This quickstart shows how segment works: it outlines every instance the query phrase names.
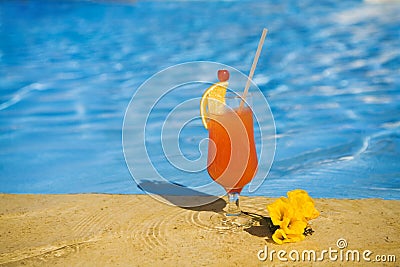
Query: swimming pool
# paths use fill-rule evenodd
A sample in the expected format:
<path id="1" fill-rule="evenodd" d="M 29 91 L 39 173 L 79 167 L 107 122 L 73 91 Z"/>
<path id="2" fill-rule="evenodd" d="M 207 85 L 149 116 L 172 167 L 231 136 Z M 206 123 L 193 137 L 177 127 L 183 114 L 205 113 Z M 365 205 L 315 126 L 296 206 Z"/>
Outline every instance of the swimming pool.
<path id="1" fill-rule="evenodd" d="M 270 29 L 254 78 L 268 100 L 276 122 L 277 142 L 275 159 L 267 179 L 253 195 L 279 196 L 294 188 L 303 188 L 315 197 L 400 199 L 400 4 L 375 4 L 358 1 L 297 1 L 285 0 L 277 4 L 272 1 L 197 1 L 139 2 L 37 1 L 0 1 L 0 193 L 70 193 L 91 192 L 114 193 L 142 193 L 131 178 L 122 153 L 121 133 L 125 110 L 133 94 L 146 79 L 167 67 L 184 62 L 200 60 L 221 62 L 248 74 L 262 27 Z M 190 144 L 196 143 L 205 130 L 196 137 L 182 140 Z M 155 127 L 160 123 L 156 117 L 149 123 Z M 208 174 L 198 174 L 208 181 Z"/>

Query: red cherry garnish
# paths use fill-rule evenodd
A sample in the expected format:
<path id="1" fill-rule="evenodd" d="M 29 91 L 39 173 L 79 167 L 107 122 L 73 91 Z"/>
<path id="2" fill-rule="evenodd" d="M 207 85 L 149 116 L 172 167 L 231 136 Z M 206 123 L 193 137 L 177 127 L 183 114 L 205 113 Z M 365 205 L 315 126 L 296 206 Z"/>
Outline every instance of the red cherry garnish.
<path id="1" fill-rule="evenodd" d="M 218 78 L 220 82 L 224 82 L 228 80 L 230 75 L 228 70 L 218 70 Z"/>

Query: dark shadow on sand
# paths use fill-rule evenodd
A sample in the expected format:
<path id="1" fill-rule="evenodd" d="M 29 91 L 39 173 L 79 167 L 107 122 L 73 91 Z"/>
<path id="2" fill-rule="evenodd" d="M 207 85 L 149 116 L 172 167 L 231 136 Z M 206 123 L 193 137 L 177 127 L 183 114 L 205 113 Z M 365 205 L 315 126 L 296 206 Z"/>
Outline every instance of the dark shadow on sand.
<path id="1" fill-rule="evenodd" d="M 255 225 L 243 230 L 254 236 L 266 238 L 268 242 L 273 242 L 272 239 L 272 235 L 278 227 L 274 225 L 273 225 L 272 221 L 270 217 L 267 217 L 253 213 L 249 212 L 242 212 L 247 215 L 252 217 L 254 221 L 257 221 L 259 225 Z"/>
<path id="2" fill-rule="evenodd" d="M 211 195 L 191 189 L 176 183 L 169 183 L 150 180 L 143 180 L 138 186 L 143 192 L 159 196 L 176 206 L 186 209 L 196 211 L 209 211 L 218 213 L 222 212 L 226 205 L 226 201 L 220 197 Z M 266 217 L 255 213 L 247 212 L 242 212 L 251 217 L 257 222 L 254 226 L 243 230 L 254 236 L 266 238 L 268 242 L 272 242 L 272 234 L 278 228 L 273 225 L 270 217 Z"/>
<path id="3" fill-rule="evenodd" d="M 147 193 L 159 196 L 166 200 L 172 204 L 182 208 L 191 210 L 196 211 L 206 211 L 221 212 L 226 205 L 226 201 L 220 197 L 211 195 L 191 189 L 176 183 L 169 183 L 151 180 L 143 180 L 139 185 L 138 183 L 138 188 Z"/>

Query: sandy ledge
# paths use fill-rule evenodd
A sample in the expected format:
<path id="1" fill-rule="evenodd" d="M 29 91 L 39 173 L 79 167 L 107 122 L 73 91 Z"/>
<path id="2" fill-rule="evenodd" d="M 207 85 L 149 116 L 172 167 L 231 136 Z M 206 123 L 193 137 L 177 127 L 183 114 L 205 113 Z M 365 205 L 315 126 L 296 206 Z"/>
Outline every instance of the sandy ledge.
<path id="1" fill-rule="evenodd" d="M 323 261 L 306 261 L 306 265 L 321 266 L 325 264 L 339 266 L 348 265 L 400 266 L 400 241 L 399 237 L 400 201 L 393 201 L 376 199 L 354 200 L 316 199 L 316 207 L 321 213 L 320 217 L 310 222 L 316 233 L 299 243 L 280 245 L 272 243 L 270 234 L 266 226 L 255 226 L 245 231 L 222 234 L 208 228 L 208 215 L 222 209 L 226 203 L 221 199 L 209 205 L 191 209 L 176 207 L 164 204 L 146 195 L 114 195 L 92 194 L 66 195 L 20 195 L 0 194 L 0 265 L 9 266 L 157 266 L 223 266 L 271 266 L 304 265 L 304 262 L 294 262 L 288 258 L 288 253 L 295 249 L 301 254 L 305 250 L 315 250 L 319 258 L 322 250 L 337 249 L 337 239 L 344 238 L 348 245 L 343 251 L 358 250 L 361 256 L 364 250 L 371 250 L 370 260 L 374 260 L 376 255 L 394 255 L 397 262 L 367 262 L 360 258 L 360 262 L 332 260 L 326 254 Z M 274 200 L 270 198 L 256 197 L 242 197 L 242 210 L 268 217 L 265 207 Z M 260 261 L 256 254 L 266 246 L 268 250 L 285 250 L 289 262 L 283 262 L 276 258 Z"/>

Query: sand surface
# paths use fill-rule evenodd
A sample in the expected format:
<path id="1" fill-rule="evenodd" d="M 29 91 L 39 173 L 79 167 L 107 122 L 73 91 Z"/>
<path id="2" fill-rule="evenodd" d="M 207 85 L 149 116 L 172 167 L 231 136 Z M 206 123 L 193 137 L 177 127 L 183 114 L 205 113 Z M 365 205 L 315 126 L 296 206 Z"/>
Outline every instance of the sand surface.
<path id="1" fill-rule="evenodd" d="M 18 195 L 0 194 L 0 265 L 11 266 L 187 266 L 326 266 L 354 265 L 359 266 L 400 266 L 400 201 L 392 201 L 375 199 L 355 200 L 316 199 L 316 207 L 321 213 L 320 217 L 310 222 L 315 232 L 302 242 L 282 245 L 274 244 L 267 226 L 261 220 L 260 224 L 244 231 L 221 233 L 209 228 L 209 218 L 215 211 L 221 211 L 226 202 L 222 199 L 208 205 L 191 209 L 172 206 L 162 203 L 146 195 L 114 195 L 92 194 L 68 195 Z M 244 197 L 241 203 L 243 210 L 267 217 L 266 205 L 275 199 L 256 197 L 248 198 Z M 258 258 L 257 253 L 262 258 L 266 254 L 258 252 L 266 248 L 269 256 L 271 250 L 283 250 L 287 253 L 281 256 L 289 262 L 280 261 L 275 254 L 263 261 Z M 316 250 L 317 260 L 293 261 L 296 256 L 295 249 L 301 257 L 305 250 Z M 347 262 L 345 255 L 350 250 L 360 252 L 360 262 L 354 261 L 350 253 Z M 348 247 L 339 250 L 336 243 L 339 238 L 345 238 Z M 396 257 L 396 262 L 374 262 L 376 255 L 391 261 Z M 338 250 L 329 257 L 328 252 L 324 254 L 324 259 L 319 261 L 322 250 Z M 362 257 L 364 250 L 370 250 L 372 254 L 366 255 L 372 262 L 366 262 Z M 344 258 L 340 261 L 340 250 Z"/>

